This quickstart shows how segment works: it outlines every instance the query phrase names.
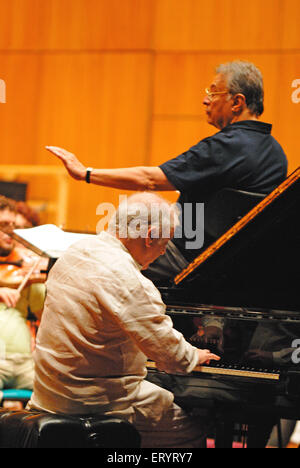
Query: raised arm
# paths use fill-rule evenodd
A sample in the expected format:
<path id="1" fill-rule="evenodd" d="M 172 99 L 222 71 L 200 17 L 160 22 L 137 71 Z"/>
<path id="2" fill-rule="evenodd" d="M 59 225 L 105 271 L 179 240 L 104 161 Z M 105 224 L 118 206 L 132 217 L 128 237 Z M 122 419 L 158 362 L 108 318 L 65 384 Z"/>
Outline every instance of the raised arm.
<path id="1" fill-rule="evenodd" d="M 164 173 L 159 167 L 143 166 L 137 166 L 139 167 L 111 169 L 93 169 L 90 174 L 90 183 L 98 185 L 126 190 L 141 191 L 172 191 L 176 190 L 166 177 Z M 52 146 L 48 146 L 45 148 L 59 158 L 65 166 L 67 171 L 74 179 L 83 181 L 86 180 L 87 167 L 80 162 L 75 155 L 61 148 Z"/>

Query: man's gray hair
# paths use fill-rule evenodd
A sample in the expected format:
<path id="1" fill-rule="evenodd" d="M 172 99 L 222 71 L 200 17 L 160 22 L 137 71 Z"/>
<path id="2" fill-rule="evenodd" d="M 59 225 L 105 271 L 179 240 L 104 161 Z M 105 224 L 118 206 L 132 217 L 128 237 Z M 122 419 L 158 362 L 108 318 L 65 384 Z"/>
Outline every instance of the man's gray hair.
<path id="1" fill-rule="evenodd" d="M 233 61 L 218 66 L 215 72 L 222 74 L 226 77 L 229 92 L 233 95 L 241 93 L 245 96 L 247 107 L 257 117 L 263 113 L 264 109 L 264 97 L 263 78 L 259 69 L 252 63 L 244 61 Z"/>
<path id="2" fill-rule="evenodd" d="M 110 220 L 107 231 L 112 234 L 116 234 L 121 238 L 131 238 L 146 237 L 150 227 L 155 229 L 152 230 L 151 237 L 159 239 L 166 238 L 170 238 L 171 234 L 178 223 L 178 211 L 176 205 L 170 203 L 162 197 L 150 192 L 141 192 L 128 197 L 125 201 L 120 204 L 116 212 Z"/>

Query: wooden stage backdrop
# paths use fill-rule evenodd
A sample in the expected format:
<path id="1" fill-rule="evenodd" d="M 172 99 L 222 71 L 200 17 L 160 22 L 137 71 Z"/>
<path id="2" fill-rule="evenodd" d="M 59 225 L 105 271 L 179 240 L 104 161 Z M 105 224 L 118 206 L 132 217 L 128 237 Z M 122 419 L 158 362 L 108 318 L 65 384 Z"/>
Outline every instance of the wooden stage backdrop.
<path id="1" fill-rule="evenodd" d="M 262 119 L 273 124 L 273 134 L 285 148 L 289 161 L 289 173 L 300 165 L 300 90 L 300 33 L 300 0 L 166 0 L 0 0 L 0 79 L 6 83 L 6 103 L 0 103 L 0 165 L 60 165 L 52 155 L 44 150 L 45 145 L 63 146 L 76 154 L 88 165 L 98 167 L 125 167 L 135 165 L 156 165 L 180 153 L 203 138 L 217 131 L 206 123 L 203 108 L 204 89 L 210 82 L 219 63 L 235 59 L 246 59 L 258 65 L 263 72 L 265 84 L 265 112 Z M 103 201 L 117 204 L 121 191 L 91 186 L 69 180 L 69 200 L 63 225 L 69 229 L 94 231 L 99 218 L 96 214 L 96 206 Z M 29 181 L 29 199 L 50 201 L 56 197 L 57 187 L 50 175 L 22 176 Z M 167 196 L 175 201 L 176 193 Z"/>

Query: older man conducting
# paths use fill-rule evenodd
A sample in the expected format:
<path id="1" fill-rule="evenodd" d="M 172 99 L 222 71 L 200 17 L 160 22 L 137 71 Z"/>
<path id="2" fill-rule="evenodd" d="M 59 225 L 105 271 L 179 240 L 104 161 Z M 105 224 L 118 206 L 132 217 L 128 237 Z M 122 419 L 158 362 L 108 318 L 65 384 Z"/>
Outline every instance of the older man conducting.
<path id="1" fill-rule="evenodd" d="M 287 174 L 287 160 L 284 152 L 279 143 L 271 136 L 272 125 L 258 120 L 264 111 L 264 91 L 262 74 L 254 64 L 242 61 L 235 61 L 218 66 L 214 77 L 206 92 L 203 102 L 208 123 L 220 130 L 215 134 L 202 140 L 180 155 L 163 163 L 158 167 L 138 167 L 114 169 L 101 168 L 97 169 L 87 168 L 71 152 L 55 147 L 48 147 L 65 165 L 71 176 L 77 179 L 95 184 L 129 190 L 180 191 L 180 197 L 178 201 L 182 208 L 184 224 L 188 226 L 187 232 L 183 229 L 183 235 L 175 235 L 173 241 L 169 242 L 165 255 L 157 259 L 146 272 L 148 277 L 156 281 L 172 278 L 200 253 L 202 245 L 198 245 L 197 239 L 190 237 L 197 225 L 196 210 L 198 203 L 206 203 L 215 194 L 222 189 L 227 188 L 264 194 L 268 194 L 284 180 Z M 187 214 L 184 209 L 188 204 L 192 206 L 192 211 Z"/>
<path id="2" fill-rule="evenodd" d="M 107 230 L 73 245 L 56 263 L 50 272 L 47 284 L 47 297 L 39 330 L 34 358 L 36 374 L 33 394 L 29 407 L 50 412 L 70 414 L 86 414 L 97 413 L 122 417 L 132 422 L 142 435 L 142 447 L 201 447 L 207 426 L 204 420 L 195 421 L 174 403 L 173 394 L 145 380 L 147 358 L 155 360 L 160 369 L 172 373 L 190 373 L 198 364 L 220 359 L 208 350 L 200 350 L 187 343 L 181 333 L 174 329 L 170 318 L 165 313 L 165 308 L 159 292 L 151 281 L 140 272 L 163 252 L 174 231 L 177 216 L 173 206 L 154 194 L 142 193 L 133 195 L 119 207 Z"/>

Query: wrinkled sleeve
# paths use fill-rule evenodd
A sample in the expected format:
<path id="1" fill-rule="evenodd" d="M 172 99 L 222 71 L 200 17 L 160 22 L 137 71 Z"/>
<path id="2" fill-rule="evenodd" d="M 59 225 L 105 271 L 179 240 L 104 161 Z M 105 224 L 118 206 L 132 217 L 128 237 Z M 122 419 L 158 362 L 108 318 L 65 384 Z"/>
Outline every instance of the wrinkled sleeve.
<path id="1" fill-rule="evenodd" d="M 159 292 L 149 280 L 149 284 L 145 287 L 141 284 L 128 294 L 116 316 L 120 326 L 131 338 L 145 355 L 150 359 L 155 361 L 159 369 L 169 373 L 190 373 L 198 363 L 198 350 L 187 342 L 181 333 L 173 328 L 173 324 L 171 318 L 165 314 L 165 306 L 162 300 Z"/>

